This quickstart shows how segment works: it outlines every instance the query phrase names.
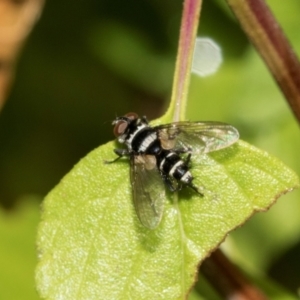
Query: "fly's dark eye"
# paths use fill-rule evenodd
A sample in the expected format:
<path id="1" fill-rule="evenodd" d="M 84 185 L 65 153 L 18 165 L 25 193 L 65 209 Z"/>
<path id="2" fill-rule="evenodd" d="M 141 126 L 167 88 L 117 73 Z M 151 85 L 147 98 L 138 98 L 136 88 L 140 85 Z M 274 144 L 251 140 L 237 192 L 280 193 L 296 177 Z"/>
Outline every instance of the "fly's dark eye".
<path id="1" fill-rule="evenodd" d="M 122 120 L 121 120 L 117 122 L 114 128 L 113 132 L 116 137 L 118 137 L 122 134 L 124 133 L 128 126 L 128 123 L 126 121 Z"/>
<path id="2" fill-rule="evenodd" d="M 135 113 L 131 112 L 129 113 L 128 113 L 124 116 L 127 118 L 131 120 L 137 119 L 138 117 L 139 116 Z"/>

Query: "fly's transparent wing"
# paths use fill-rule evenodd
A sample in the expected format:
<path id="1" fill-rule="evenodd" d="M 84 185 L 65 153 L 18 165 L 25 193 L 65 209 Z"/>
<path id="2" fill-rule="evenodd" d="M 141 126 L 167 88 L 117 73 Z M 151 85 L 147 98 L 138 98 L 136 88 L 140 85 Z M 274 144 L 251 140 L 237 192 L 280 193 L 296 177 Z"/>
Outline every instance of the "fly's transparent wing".
<path id="1" fill-rule="evenodd" d="M 146 227 L 150 229 L 154 229 L 160 223 L 163 212 L 164 201 L 165 197 L 165 186 L 160 174 L 156 166 L 156 161 L 155 156 L 145 155 L 138 155 L 131 158 L 131 181 L 133 192 L 133 199 L 136 212 L 142 224 Z"/>
<path id="2" fill-rule="evenodd" d="M 238 140 L 239 136 L 237 129 L 230 125 L 219 122 L 211 122 L 177 122 L 158 126 L 154 128 L 159 132 L 159 137 L 161 141 L 162 145 L 165 149 L 181 149 L 193 153 L 207 153 L 221 149 L 230 146 Z"/>

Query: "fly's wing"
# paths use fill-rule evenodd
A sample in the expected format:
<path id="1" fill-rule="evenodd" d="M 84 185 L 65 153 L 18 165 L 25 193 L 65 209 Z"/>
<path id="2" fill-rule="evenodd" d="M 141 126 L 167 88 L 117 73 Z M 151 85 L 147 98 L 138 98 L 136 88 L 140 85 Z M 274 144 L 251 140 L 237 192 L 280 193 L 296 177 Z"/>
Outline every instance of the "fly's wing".
<path id="1" fill-rule="evenodd" d="M 137 155 L 131 157 L 131 181 L 133 192 L 133 199 L 136 212 L 142 224 L 146 227 L 150 229 L 154 229 L 160 223 L 163 212 L 164 201 L 165 197 L 165 186 L 160 174 L 156 166 L 156 160 L 155 156 L 145 155 Z"/>
<path id="2" fill-rule="evenodd" d="M 239 133 L 233 126 L 219 122 L 206 122 L 177 122 L 158 126 L 154 128 L 158 131 L 161 142 L 163 148 L 168 149 L 178 149 L 193 153 L 207 153 L 221 149 L 229 146 L 236 142 L 239 138 Z"/>

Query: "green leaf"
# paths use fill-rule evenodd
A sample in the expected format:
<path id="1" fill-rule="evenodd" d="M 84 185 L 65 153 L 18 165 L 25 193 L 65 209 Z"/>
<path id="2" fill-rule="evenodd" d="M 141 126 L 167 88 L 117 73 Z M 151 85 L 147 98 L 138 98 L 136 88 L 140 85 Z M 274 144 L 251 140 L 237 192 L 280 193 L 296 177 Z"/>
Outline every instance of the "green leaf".
<path id="1" fill-rule="evenodd" d="M 240 225 L 256 211 L 265 210 L 281 195 L 299 185 L 299 181 L 296 175 L 279 161 L 260 150 L 241 141 L 231 147 L 208 155 L 194 156 L 192 171 L 197 186 L 204 187 L 204 197 L 200 197 L 193 191 L 187 188 L 178 195 L 169 193 L 165 203 L 165 212 L 161 223 L 156 230 L 148 230 L 141 225 L 135 213 L 131 197 L 131 189 L 129 181 L 129 165 L 126 159 L 107 166 L 102 161 L 114 159 L 114 143 L 109 143 L 93 151 L 78 163 L 74 168 L 46 198 L 44 202 L 44 211 L 38 234 L 38 247 L 40 254 L 36 275 L 37 286 L 41 296 L 48 299 L 182 299 L 188 292 L 197 277 L 197 266 L 210 252 L 220 244 L 228 232 Z"/>
<path id="2" fill-rule="evenodd" d="M 0 254 L 1 252 L 0 261 L 1 270 L 0 273 L 0 281 L 1 285 L 0 292 L 0 299 L 11 299 L 15 300 L 32 299 L 30 300 L 40 299 L 34 287 L 34 270 L 36 263 L 36 251 L 35 247 L 36 229 L 39 219 L 39 208 L 38 201 L 30 196 L 28 199 L 21 199 L 22 206 L 12 211 L 6 211 L 0 210 Z"/>

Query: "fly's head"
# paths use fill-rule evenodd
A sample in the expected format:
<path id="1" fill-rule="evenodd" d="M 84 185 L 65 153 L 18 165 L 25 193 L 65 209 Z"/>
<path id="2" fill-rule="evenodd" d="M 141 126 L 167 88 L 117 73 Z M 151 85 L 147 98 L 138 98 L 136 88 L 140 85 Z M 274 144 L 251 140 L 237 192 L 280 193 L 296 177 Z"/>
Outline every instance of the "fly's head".
<path id="1" fill-rule="evenodd" d="M 126 140 L 130 135 L 133 129 L 133 125 L 137 123 L 138 123 L 139 118 L 137 114 L 131 112 L 121 117 L 117 117 L 112 123 L 114 127 L 113 131 L 119 143 L 125 143 Z"/>

